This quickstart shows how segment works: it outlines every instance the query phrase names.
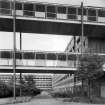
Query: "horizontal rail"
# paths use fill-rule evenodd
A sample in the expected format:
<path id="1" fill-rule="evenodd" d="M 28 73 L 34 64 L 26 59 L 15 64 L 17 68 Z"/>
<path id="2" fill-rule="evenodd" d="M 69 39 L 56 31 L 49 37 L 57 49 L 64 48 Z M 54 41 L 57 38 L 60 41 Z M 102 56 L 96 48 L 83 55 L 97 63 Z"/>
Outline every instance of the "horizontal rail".
<path id="1" fill-rule="evenodd" d="M 51 60 L 53 61 L 41 60 L 26 60 L 20 59 L 22 60 L 16 60 L 16 66 L 19 67 L 30 67 L 28 68 L 33 67 L 51 67 L 56 68 L 60 67 L 67 68 L 76 68 L 77 67 L 77 63 L 76 65 L 74 61 L 68 62 L 70 61 L 62 61 L 64 62 L 60 61 L 56 60 L 57 61 Z M 7 66 L 11 67 L 13 64 L 13 60 L 11 59 L 0 59 L 0 66 Z"/>
<path id="2" fill-rule="evenodd" d="M 61 62 L 66 61 L 76 61 L 81 55 L 81 53 L 77 53 L 67 52 L 52 52 L 40 51 L 42 52 L 38 51 L 22 51 L 24 50 L 21 51 L 17 50 L 15 55 L 16 59 L 21 60 L 19 59 L 28 60 L 36 60 L 34 59 L 39 60 L 47 60 L 52 61 L 50 60 L 56 61 L 54 60 L 63 61 Z M 12 59 L 13 57 L 13 50 L 0 50 L 0 58 L 3 59 Z M 105 57 L 105 53 L 93 53 L 91 54 L 101 56 Z M 84 52 L 84 56 L 86 54 L 86 55 L 91 53 L 85 53 Z"/>
<path id="3" fill-rule="evenodd" d="M 16 5 L 16 15 L 19 16 L 28 17 L 39 18 L 37 17 L 48 19 L 66 20 L 74 20 L 78 21 L 80 20 L 81 10 L 80 6 L 71 6 L 57 5 L 46 3 L 26 2 L 28 1 L 24 2 L 21 2 L 17 0 Z M 85 5 L 84 9 L 85 13 L 84 14 L 85 18 L 84 16 L 84 21 L 89 22 L 94 22 L 105 23 L 105 8 L 93 7 L 86 7 Z M 0 14 L 5 15 L 13 15 L 13 11 L 12 2 L 8 1 L 9 2 L 2 0 L 0 2 L 1 3 L 0 8 Z M 38 7 L 37 9 L 37 6 L 43 7 L 42 9 Z M 31 4 L 31 10 L 29 7 Z M 50 9 L 47 8 L 50 7 Z M 1 4 L 4 3 L 3 5 Z M 5 6 L 6 5 L 8 6 Z"/>

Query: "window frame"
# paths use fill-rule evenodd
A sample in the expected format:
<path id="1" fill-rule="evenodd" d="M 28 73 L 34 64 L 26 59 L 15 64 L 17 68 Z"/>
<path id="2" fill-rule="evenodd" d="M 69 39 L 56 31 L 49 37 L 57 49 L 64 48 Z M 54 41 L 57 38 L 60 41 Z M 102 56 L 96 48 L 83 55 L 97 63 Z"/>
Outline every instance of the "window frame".
<path id="1" fill-rule="evenodd" d="M 38 3 L 40 4 L 35 4 L 35 11 L 38 12 L 45 12 L 46 11 L 45 7 L 46 9 L 46 5 L 42 4 Z M 42 6 L 42 8 L 38 7 L 37 9 L 37 6 Z"/>
<path id="2" fill-rule="evenodd" d="M 35 53 L 35 59 L 38 60 L 45 60 L 45 58 L 46 58 L 44 53 Z"/>
<path id="3" fill-rule="evenodd" d="M 63 6 L 59 6 L 55 7 L 57 8 L 57 13 L 62 14 L 66 14 L 67 12 L 67 7 Z M 63 8 L 66 9 L 62 11 L 62 9 L 59 10 L 59 8 Z"/>
<path id="4" fill-rule="evenodd" d="M 30 59 L 35 59 L 35 53 L 34 52 L 23 52 L 23 59 L 28 59 L 29 61 Z M 29 55 L 27 56 L 27 54 L 30 54 L 31 56 L 29 57 Z M 32 54 L 33 54 L 33 57 L 32 57 Z M 26 55 L 25 54 L 26 54 Z"/>
<path id="5" fill-rule="evenodd" d="M 98 9 L 98 17 L 105 17 L 105 9 Z M 103 13 L 100 13 L 101 12 Z"/>

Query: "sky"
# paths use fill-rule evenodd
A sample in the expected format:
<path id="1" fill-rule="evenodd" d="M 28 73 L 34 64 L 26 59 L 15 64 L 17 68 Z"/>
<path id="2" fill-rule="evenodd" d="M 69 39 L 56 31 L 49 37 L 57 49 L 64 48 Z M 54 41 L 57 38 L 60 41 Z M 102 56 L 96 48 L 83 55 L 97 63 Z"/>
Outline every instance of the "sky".
<path id="1" fill-rule="evenodd" d="M 39 2 L 37 1 L 41 2 L 45 2 L 54 3 L 63 4 L 67 4 L 70 5 L 68 4 L 73 5 L 81 5 L 81 1 L 85 2 L 84 3 L 84 5 L 89 6 L 94 6 L 105 7 L 105 0 L 26 0 L 28 1 L 35 1 Z M 25 1 L 25 0 L 24 0 L 24 1 Z"/>
<path id="2" fill-rule="evenodd" d="M 71 38 L 71 36 L 56 35 L 40 34 L 24 33 L 22 35 L 22 50 L 30 50 L 45 51 L 64 51 L 69 42 Z M 13 49 L 13 33 L 11 32 L 0 32 L 0 49 Z M 19 51 L 20 47 L 20 37 L 19 33 L 16 33 L 16 47 Z"/>

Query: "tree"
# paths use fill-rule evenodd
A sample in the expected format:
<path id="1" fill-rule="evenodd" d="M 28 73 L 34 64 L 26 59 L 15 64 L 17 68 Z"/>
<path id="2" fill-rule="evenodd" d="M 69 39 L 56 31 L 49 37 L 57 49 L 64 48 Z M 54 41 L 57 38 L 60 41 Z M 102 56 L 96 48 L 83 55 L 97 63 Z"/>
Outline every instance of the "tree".
<path id="1" fill-rule="evenodd" d="M 29 75 L 25 76 L 24 80 L 25 79 L 22 86 L 22 91 L 24 95 L 36 95 L 40 93 L 40 90 L 36 88 L 35 81 L 33 75 Z"/>
<path id="2" fill-rule="evenodd" d="M 82 89 L 84 93 L 84 82 L 86 84 L 87 82 L 89 96 L 90 98 L 90 83 L 91 81 L 96 79 L 100 77 L 104 74 L 103 67 L 104 61 L 104 57 L 102 56 L 100 56 L 96 54 L 84 54 L 79 57 L 79 62 L 78 69 L 76 73 L 76 75 L 82 82 Z"/>

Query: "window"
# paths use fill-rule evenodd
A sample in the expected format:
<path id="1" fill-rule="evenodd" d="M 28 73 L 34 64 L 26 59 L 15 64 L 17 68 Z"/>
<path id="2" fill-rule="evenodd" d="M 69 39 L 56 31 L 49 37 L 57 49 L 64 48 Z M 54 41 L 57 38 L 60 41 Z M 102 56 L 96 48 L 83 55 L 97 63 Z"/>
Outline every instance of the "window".
<path id="1" fill-rule="evenodd" d="M 55 15 L 56 11 L 56 10 L 54 6 L 47 6 L 47 17 L 50 18 L 56 18 L 56 13 Z"/>
<path id="2" fill-rule="evenodd" d="M 94 9 L 88 9 L 88 20 L 91 21 L 96 21 L 96 10 Z"/>
<path id="3" fill-rule="evenodd" d="M 34 9 L 34 5 L 33 4 L 29 4 L 27 3 L 25 4 L 24 5 L 24 15 L 29 16 L 34 16 L 34 11 L 33 13 Z"/>
<path id="4" fill-rule="evenodd" d="M 50 60 L 56 60 L 56 54 L 52 54 L 50 53 L 48 54 L 47 55 L 47 59 Z"/>
<path id="5" fill-rule="evenodd" d="M 68 14 L 76 14 L 76 8 L 72 7 L 69 7 L 68 10 Z"/>
<path id="6" fill-rule="evenodd" d="M 56 11 L 54 6 L 47 6 L 47 12 L 50 12 L 55 13 Z"/>
<path id="7" fill-rule="evenodd" d="M 15 58 L 18 59 L 22 59 L 22 53 L 20 52 L 16 52 L 15 54 Z"/>
<path id="8" fill-rule="evenodd" d="M 66 60 L 66 55 L 62 54 L 59 54 L 58 56 L 58 60 Z"/>
<path id="9" fill-rule="evenodd" d="M 36 59 L 45 59 L 45 54 L 41 53 L 37 53 L 36 55 Z"/>
<path id="10" fill-rule="evenodd" d="M 24 3 L 24 10 L 33 11 L 34 11 L 34 6 L 35 5 L 31 4 L 26 3 L 25 5 Z"/>
<path id="11" fill-rule="evenodd" d="M 10 9 L 10 2 L 4 1 L 5 0 L 1 1 L 0 2 L 0 8 Z"/>
<path id="12" fill-rule="evenodd" d="M 76 8 L 70 7 L 68 9 L 68 19 L 76 19 L 77 18 L 76 13 Z"/>
<path id="13" fill-rule="evenodd" d="M 76 58 L 75 54 L 72 54 L 68 55 L 68 60 L 75 60 Z"/>
<path id="14" fill-rule="evenodd" d="M 38 4 L 34 7 L 36 7 L 35 10 L 39 12 L 45 12 L 45 5 Z"/>
<path id="15" fill-rule="evenodd" d="M 11 11 L 10 8 L 11 10 L 10 3 L 11 2 L 4 1 L 0 1 L 0 13 L 5 14 L 10 14 L 11 12 Z"/>
<path id="16" fill-rule="evenodd" d="M 59 13 L 66 14 L 66 7 L 57 7 L 58 14 Z"/>
<path id="17" fill-rule="evenodd" d="M 82 9 L 80 8 L 78 8 L 78 15 L 81 15 L 82 11 Z M 83 8 L 83 15 L 84 15 L 88 14 L 87 13 L 86 14 L 87 10 L 86 8 Z"/>
<path id="18" fill-rule="evenodd" d="M 15 5 L 16 10 L 22 10 L 22 3 L 16 3 L 16 7 Z"/>
<path id="19" fill-rule="evenodd" d="M 35 54 L 31 52 L 24 52 L 23 54 L 23 58 L 26 59 L 34 59 L 35 58 Z"/>
<path id="20" fill-rule="evenodd" d="M 0 57 L 3 58 L 12 58 L 12 53 L 8 51 L 1 51 L 0 53 L 1 53 Z"/>
<path id="21" fill-rule="evenodd" d="M 98 16 L 101 17 L 105 17 L 105 10 L 101 9 L 99 10 L 98 11 Z"/>
<path id="22" fill-rule="evenodd" d="M 96 10 L 94 9 L 88 9 L 88 16 L 96 16 Z"/>

